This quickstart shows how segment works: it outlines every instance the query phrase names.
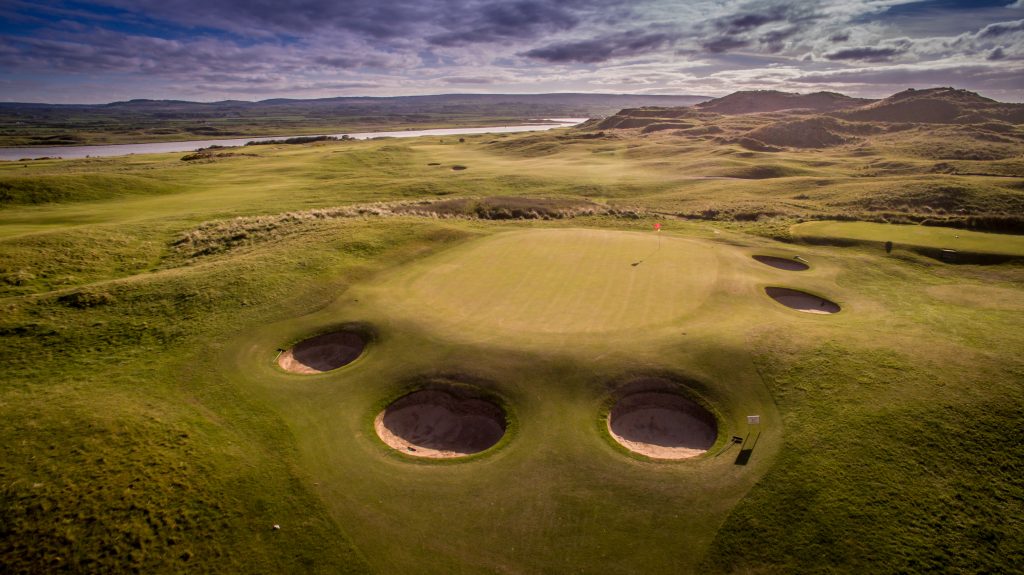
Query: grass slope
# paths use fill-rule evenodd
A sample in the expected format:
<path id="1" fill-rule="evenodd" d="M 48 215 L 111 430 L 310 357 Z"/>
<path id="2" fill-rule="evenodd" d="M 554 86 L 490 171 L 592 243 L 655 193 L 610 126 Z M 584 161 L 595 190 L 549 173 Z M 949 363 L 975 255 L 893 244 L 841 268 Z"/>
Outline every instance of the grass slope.
<path id="1" fill-rule="evenodd" d="M 1020 419 L 1023 402 L 1020 320 L 1024 273 L 1018 264 L 952 266 L 911 253 L 783 243 L 797 218 L 854 212 L 882 190 L 942 183 L 969 186 L 1011 204 L 1021 193 L 1004 177 L 927 174 L 928 164 L 878 151 L 859 157 L 848 148 L 767 154 L 724 145 L 701 145 L 669 134 L 601 136 L 566 133 L 469 137 L 464 145 L 427 140 L 258 147 L 257 156 L 223 157 L 199 165 L 172 155 L 0 165 L 0 177 L 85 182 L 112 174 L 142 178 L 163 189 L 7 205 L 0 213 L 0 357 L 5 367 L 0 388 L 0 568 L 13 573 L 42 572 L 602 572 L 1013 572 L 1023 547 Z M 463 378 L 502 398 L 514 419 L 511 435 L 498 450 L 464 462 L 424 463 L 391 451 L 375 438 L 370 422 L 382 406 L 427 377 Z M 669 465 L 628 455 L 609 441 L 600 418 L 611 394 L 637 375 L 669 377 L 714 408 L 723 426 L 714 454 Z M 277 348 L 350 320 L 371 323 L 379 334 L 363 357 L 345 369 L 314 376 L 287 375 L 273 365 Z M 844 307 L 841 315 L 812 317 L 777 305 L 762 290 L 772 284 L 824 294 Z M 788 273 L 753 261 L 752 254 L 805 257 L 812 269 Z M 538 218 L 482 221 L 472 214 L 528 213 L 537 196 Z M 457 199 L 446 208 L 410 215 L 394 206 Z M 779 177 L 713 179 L 766 164 Z M 732 434 L 746 436 L 752 453 L 722 443 Z M 893 204 L 889 209 L 908 218 L 922 207 Z M 745 415 L 762 415 L 762 429 L 747 430 Z M 660 251 L 650 224 L 663 222 Z M 554 217 L 551 205 L 571 207 Z"/>
<path id="2" fill-rule="evenodd" d="M 792 227 L 793 236 L 809 240 L 820 239 L 852 240 L 860 242 L 877 243 L 892 241 L 895 245 L 954 250 L 990 254 L 1001 254 L 1017 256 L 1024 256 L 1024 237 L 1004 234 L 992 234 L 938 227 L 884 224 L 864 222 L 806 222 Z"/>

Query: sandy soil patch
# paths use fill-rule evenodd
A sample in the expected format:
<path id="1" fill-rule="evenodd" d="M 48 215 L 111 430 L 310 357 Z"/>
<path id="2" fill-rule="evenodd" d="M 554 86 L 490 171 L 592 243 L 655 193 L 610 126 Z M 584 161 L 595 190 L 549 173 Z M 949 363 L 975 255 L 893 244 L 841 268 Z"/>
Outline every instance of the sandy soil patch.
<path id="1" fill-rule="evenodd" d="M 795 310 L 807 313 L 822 314 L 831 314 L 839 312 L 841 308 L 838 304 L 817 296 L 797 290 L 787 288 L 773 287 L 767 287 L 764 292 L 778 302 Z"/>
<path id="2" fill-rule="evenodd" d="M 692 401 L 677 394 L 662 392 L 641 392 L 626 396 L 619 400 L 609 413 L 608 429 L 614 439 L 629 450 L 655 459 L 681 459 L 690 458 L 704 453 L 715 443 L 717 432 L 714 417 L 706 410 Z"/>
<path id="3" fill-rule="evenodd" d="M 280 367 L 290 372 L 304 374 L 313 374 L 333 370 L 352 362 L 362 354 L 366 344 L 364 337 L 352 332 L 335 332 L 314 337 L 303 341 L 280 354 L 277 361 Z"/>
<path id="4" fill-rule="evenodd" d="M 377 416 L 374 423 L 377 434 L 387 445 L 408 455 L 430 458 L 447 458 L 460 457 L 484 451 L 497 443 L 505 433 L 505 417 L 500 407 L 488 401 L 478 399 L 460 398 L 448 392 L 436 390 L 424 390 L 407 395 L 394 402 Z"/>
<path id="5" fill-rule="evenodd" d="M 779 269 L 789 271 L 803 271 L 809 269 L 809 265 L 794 259 L 785 258 L 773 256 L 758 255 L 754 255 L 753 259 L 763 264 Z"/>

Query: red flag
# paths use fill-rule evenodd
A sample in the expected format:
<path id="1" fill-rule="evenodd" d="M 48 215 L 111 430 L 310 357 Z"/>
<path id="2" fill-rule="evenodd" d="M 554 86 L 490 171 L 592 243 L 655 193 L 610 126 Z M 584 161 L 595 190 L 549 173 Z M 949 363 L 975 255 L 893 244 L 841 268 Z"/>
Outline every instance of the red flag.
<path id="1" fill-rule="evenodd" d="M 660 231 L 661 227 L 661 223 L 655 223 L 654 226 L 654 230 L 656 231 Z"/>

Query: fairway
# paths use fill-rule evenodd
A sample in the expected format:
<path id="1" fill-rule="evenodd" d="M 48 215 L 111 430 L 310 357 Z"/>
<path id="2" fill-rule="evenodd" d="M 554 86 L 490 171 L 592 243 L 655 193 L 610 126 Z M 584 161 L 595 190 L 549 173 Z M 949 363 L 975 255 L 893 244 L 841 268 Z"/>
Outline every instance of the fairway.
<path id="1" fill-rule="evenodd" d="M 659 236 L 655 233 L 571 229 L 526 231 L 501 234 L 443 254 L 388 282 L 386 287 L 396 286 L 390 296 L 403 311 L 425 320 L 460 328 L 535 333 L 598 333 L 671 323 L 699 308 L 712 291 L 718 276 L 718 262 L 711 248 L 699 242 Z"/>
<path id="2" fill-rule="evenodd" d="M 1023 560 L 1021 422 L 1024 418 L 1024 258 L 1023 237 L 936 227 L 829 220 L 897 218 L 994 230 L 1024 220 L 1024 192 L 1013 178 L 977 175 L 1017 169 L 1018 160 L 957 162 L 958 174 L 935 173 L 935 159 L 895 155 L 893 148 L 931 145 L 923 128 L 843 135 L 863 139 L 834 147 L 761 151 L 736 142 L 754 126 L 771 127 L 781 115 L 686 114 L 654 127 L 557 130 L 535 134 L 328 142 L 221 149 L 187 161 L 173 154 L 0 164 L 0 268 L 0 338 L 3 342 L 0 573 L 238 573 L 383 575 L 1011 573 Z M 994 153 L 1010 145 L 988 140 L 979 150 Z"/>
<path id="3" fill-rule="evenodd" d="M 824 239 L 835 238 L 845 240 L 876 242 L 892 241 L 896 245 L 938 249 L 953 249 L 959 251 L 1017 256 L 1024 256 L 1024 236 L 980 232 L 942 227 L 855 222 L 815 221 L 793 225 L 791 229 L 793 236 L 808 239 Z"/>

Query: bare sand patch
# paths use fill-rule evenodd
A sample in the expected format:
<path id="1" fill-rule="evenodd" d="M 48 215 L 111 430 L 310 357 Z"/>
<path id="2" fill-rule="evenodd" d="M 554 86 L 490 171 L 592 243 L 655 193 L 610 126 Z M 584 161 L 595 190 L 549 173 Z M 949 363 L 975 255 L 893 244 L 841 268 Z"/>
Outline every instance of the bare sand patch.
<path id="1" fill-rule="evenodd" d="M 801 291 L 788 288 L 774 287 L 768 287 L 764 290 L 771 298 L 784 305 L 795 310 L 807 313 L 824 314 L 833 314 L 839 312 L 841 308 L 838 304 L 818 296 Z"/>
<path id="2" fill-rule="evenodd" d="M 809 265 L 794 259 L 762 255 L 754 255 L 753 259 L 763 264 L 779 269 L 789 271 L 804 271 L 809 269 Z"/>
<path id="3" fill-rule="evenodd" d="M 663 392 L 639 392 L 621 398 L 610 411 L 608 418 L 608 429 L 614 439 L 629 450 L 656 459 L 682 459 L 694 457 L 705 452 L 715 443 L 717 436 L 717 426 L 713 415 L 696 403 L 678 394 Z"/>
<path id="4" fill-rule="evenodd" d="M 506 428 L 504 412 L 500 407 L 486 400 L 471 398 L 462 398 L 446 391 L 436 390 L 422 390 L 407 395 L 395 401 L 376 417 L 374 424 L 377 435 L 389 446 L 409 455 L 428 458 L 454 458 L 481 452 L 495 445 L 503 437 Z"/>
<path id="5" fill-rule="evenodd" d="M 339 368 L 352 362 L 362 354 L 366 344 L 366 338 L 360 334 L 348 331 L 341 331 L 320 335 L 300 342 L 291 348 L 281 353 L 277 360 L 280 367 L 290 372 L 304 374 L 316 374 Z"/>

